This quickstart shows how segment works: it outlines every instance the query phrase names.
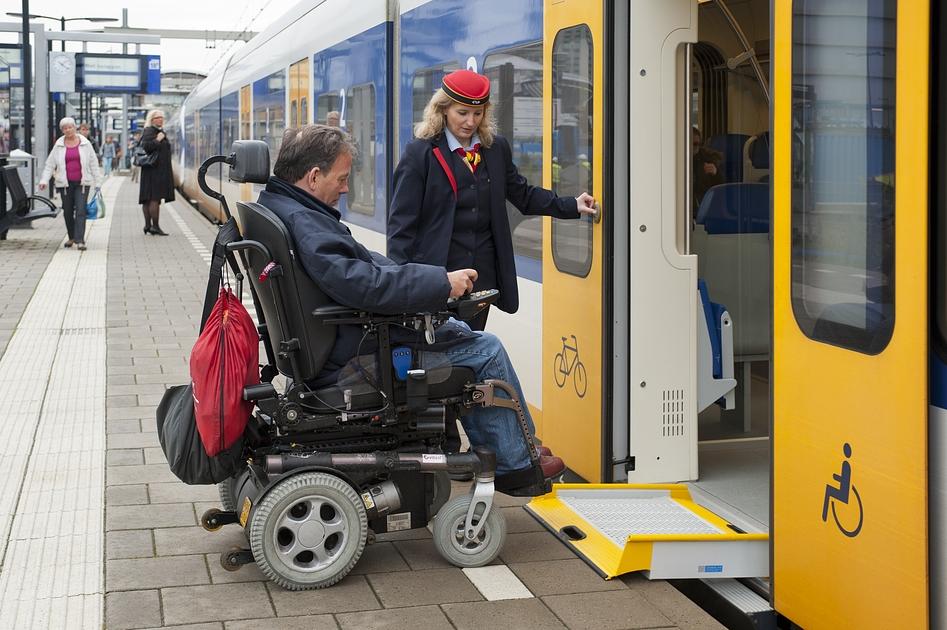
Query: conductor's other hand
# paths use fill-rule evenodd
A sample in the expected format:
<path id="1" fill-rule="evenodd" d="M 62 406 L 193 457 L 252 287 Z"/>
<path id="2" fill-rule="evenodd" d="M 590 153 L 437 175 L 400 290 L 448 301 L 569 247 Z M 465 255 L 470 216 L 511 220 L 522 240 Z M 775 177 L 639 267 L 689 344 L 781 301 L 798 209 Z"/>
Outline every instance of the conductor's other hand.
<path id="1" fill-rule="evenodd" d="M 164 132 L 159 132 L 156 136 L 156 141 L 161 142 L 165 137 L 165 136 Z"/>
<path id="2" fill-rule="evenodd" d="M 585 192 L 584 192 L 576 198 L 577 204 L 577 208 L 580 214 L 587 214 L 593 216 L 597 214 L 597 210 L 595 206 L 595 198 Z"/>
<path id="3" fill-rule="evenodd" d="M 478 275 L 476 271 L 472 269 L 462 269 L 446 273 L 451 286 L 450 298 L 463 296 L 466 293 L 472 291 L 474 282 L 476 281 Z"/>

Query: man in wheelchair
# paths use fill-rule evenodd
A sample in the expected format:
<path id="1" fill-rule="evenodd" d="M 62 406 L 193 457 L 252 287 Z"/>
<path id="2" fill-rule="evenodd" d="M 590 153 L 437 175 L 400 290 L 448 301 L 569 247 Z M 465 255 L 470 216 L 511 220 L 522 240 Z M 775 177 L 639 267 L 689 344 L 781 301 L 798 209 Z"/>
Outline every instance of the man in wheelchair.
<path id="1" fill-rule="evenodd" d="M 358 243 L 344 224 L 335 206 L 346 191 L 355 148 L 345 132 L 338 128 L 321 125 L 308 125 L 285 132 L 273 172 L 257 202 L 279 217 L 295 242 L 295 255 L 318 288 L 339 305 L 357 311 L 385 315 L 444 311 L 447 300 L 461 298 L 471 291 L 478 272 L 470 269 L 448 271 L 442 267 L 413 263 L 400 265 Z M 536 484 L 537 477 L 548 479 L 564 472 L 564 463 L 542 447 L 532 456 L 534 425 L 525 404 L 518 405 L 521 415 L 504 406 L 477 406 L 460 418 L 472 447 L 485 446 L 496 453 L 496 490 L 515 495 L 534 495 L 543 492 L 543 484 Z M 439 354 L 452 366 L 470 368 L 480 383 L 495 379 L 512 385 L 517 403 L 525 398 L 509 357 L 499 339 L 489 333 L 474 333 L 462 322 L 452 318 L 434 329 L 428 322 L 428 331 L 392 326 L 390 343 L 404 352 L 420 353 L 414 364 L 422 367 Z M 339 323 L 334 343 L 323 367 L 312 384 L 317 387 L 335 383 L 342 369 L 364 373 L 369 383 L 379 378 L 362 369 L 365 355 L 374 354 L 378 341 L 367 334 L 365 325 Z M 520 423 L 525 419 L 528 435 Z"/>

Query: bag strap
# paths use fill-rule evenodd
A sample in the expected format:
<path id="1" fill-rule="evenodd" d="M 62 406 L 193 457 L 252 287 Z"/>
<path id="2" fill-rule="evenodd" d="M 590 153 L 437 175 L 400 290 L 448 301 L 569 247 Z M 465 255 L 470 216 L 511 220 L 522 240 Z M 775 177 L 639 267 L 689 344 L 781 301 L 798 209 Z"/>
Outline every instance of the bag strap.
<path id="1" fill-rule="evenodd" d="M 219 294 L 222 279 L 223 265 L 228 262 L 235 276 L 241 273 L 233 254 L 225 249 L 228 243 L 240 240 L 240 236 L 234 219 L 230 218 L 219 230 L 213 246 L 208 281 L 206 289 L 200 327 L 201 333 L 204 328 Z"/>
<path id="2" fill-rule="evenodd" d="M 458 189 L 455 177 L 439 147 L 434 147 L 433 152 L 445 173 L 449 181 L 455 197 L 456 198 L 458 193 Z"/>

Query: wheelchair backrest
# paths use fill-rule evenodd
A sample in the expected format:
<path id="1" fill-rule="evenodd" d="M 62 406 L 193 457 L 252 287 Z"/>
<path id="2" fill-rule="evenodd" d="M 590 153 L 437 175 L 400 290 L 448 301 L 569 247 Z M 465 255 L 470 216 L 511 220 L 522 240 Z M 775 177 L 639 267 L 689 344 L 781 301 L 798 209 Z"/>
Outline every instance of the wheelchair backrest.
<path id="1" fill-rule="evenodd" d="M 247 250 L 248 274 L 260 301 L 269 334 L 276 356 L 276 367 L 283 374 L 310 381 L 318 375 L 327 359 L 336 339 L 336 327 L 319 323 L 311 315 L 316 308 L 333 303 L 308 275 L 295 255 L 295 244 L 287 229 L 276 215 L 259 203 L 239 202 L 236 205 L 243 239 L 261 242 L 268 250 L 273 260 L 265 260 L 262 254 L 255 250 Z M 280 343 L 292 338 L 299 338 L 300 350 L 297 355 L 300 374 L 294 375 L 289 358 L 278 350 Z M 261 281 L 260 275 L 271 261 L 281 266 L 283 274 L 278 283 L 269 277 Z M 284 312 L 279 308 L 275 292 L 278 284 Z"/>

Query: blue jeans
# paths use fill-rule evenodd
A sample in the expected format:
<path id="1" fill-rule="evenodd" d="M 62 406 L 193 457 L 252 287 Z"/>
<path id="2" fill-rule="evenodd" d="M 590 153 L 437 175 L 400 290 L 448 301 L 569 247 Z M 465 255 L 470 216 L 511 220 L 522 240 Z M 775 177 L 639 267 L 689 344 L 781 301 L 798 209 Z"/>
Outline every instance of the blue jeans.
<path id="1" fill-rule="evenodd" d="M 487 446 L 497 453 L 497 474 L 507 473 L 531 466 L 527 445 L 515 414 L 512 410 L 499 407 L 477 407 L 461 418 L 462 424 L 472 446 Z M 436 353 L 448 357 L 452 365 L 473 369 L 479 382 L 489 378 L 502 380 L 513 386 L 522 405 L 531 434 L 535 434 L 535 428 L 519 381 L 506 351 L 501 342 L 495 335 L 484 332 L 477 337 L 458 342 Z M 496 389 L 497 395 L 505 398 L 506 394 Z M 422 368 L 427 353 L 422 352 Z"/>

